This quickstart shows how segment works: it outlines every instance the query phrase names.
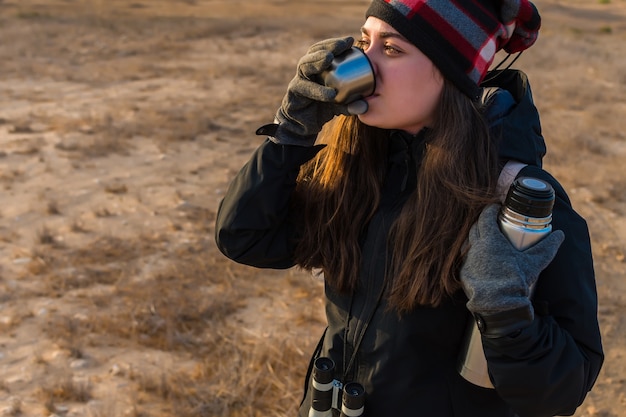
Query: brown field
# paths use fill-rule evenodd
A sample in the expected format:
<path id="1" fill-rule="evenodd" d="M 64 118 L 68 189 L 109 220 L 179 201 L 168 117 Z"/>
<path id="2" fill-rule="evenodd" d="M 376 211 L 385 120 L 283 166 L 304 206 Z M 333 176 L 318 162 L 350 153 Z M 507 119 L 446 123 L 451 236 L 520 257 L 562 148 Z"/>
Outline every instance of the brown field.
<path id="1" fill-rule="evenodd" d="M 301 396 L 302 380 L 311 351 L 324 326 L 320 283 L 302 272 L 257 270 L 232 263 L 216 251 L 213 235 L 216 209 L 227 184 L 262 139 L 253 135 L 257 126 L 271 121 L 298 59 L 314 40 L 357 32 L 368 0 L 135 0 L 0 0 L 0 389 L 0 416 L 179 417 L 293 416 Z M 546 166 L 566 186 L 577 210 L 588 220 L 594 245 L 606 363 L 598 382 L 575 416 L 626 417 L 626 107 L 626 0 L 536 0 L 545 21 L 539 41 L 515 65 L 529 74 L 548 146 Z"/>

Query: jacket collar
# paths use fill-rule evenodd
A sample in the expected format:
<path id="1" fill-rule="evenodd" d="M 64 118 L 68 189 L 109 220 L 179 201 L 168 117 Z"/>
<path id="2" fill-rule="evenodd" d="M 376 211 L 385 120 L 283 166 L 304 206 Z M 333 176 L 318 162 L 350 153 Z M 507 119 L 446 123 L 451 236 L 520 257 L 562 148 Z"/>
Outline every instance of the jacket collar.
<path id="1" fill-rule="evenodd" d="M 542 135 L 539 115 L 534 103 L 530 86 L 527 76 L 520 70 L 510 70 L 492 71 L 487 77 L 487 81 L 482 84 L 485 89 L 483 96 L 484 112 L 490 128 L 490 133 L 498 139 L 499 155 L 503 163 L 509 160 L 516 160 L 531 165 L 542 167 L 542 159 L 546 152 L 546 145 Z"/>

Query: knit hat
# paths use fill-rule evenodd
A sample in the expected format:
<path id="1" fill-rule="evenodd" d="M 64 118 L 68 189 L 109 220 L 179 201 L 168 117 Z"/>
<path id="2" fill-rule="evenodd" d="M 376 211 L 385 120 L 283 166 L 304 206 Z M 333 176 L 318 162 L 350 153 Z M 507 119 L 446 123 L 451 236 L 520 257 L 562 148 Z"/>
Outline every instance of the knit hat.
<path id="1" fill-rule="evenodd" d="M 521 52 L 531 46 L 537 38 L 541 20 L 536 7 L 528 0 L 373 0 L 366 13 L 366 17 L 372 16 L 385 21 L 428 56 L 446 78 L 455 84 L 460 90 L 473 99 L 477 99 L 480 91 L 478 86 L 487 73 L 497 51 L 503 49 L 509 53 Z"/>

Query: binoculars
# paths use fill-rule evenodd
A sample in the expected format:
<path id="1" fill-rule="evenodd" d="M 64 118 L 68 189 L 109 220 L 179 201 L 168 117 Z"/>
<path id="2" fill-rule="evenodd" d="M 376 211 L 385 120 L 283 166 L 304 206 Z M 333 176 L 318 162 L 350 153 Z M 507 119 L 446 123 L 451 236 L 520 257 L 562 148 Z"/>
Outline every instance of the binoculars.
<path id="1" fill-rule="evenodd" d="M 309 417 L 332 417 L 335 409 L 335 414 L 340 411 L 340 417 L 362 417 L 364 410 L 365 390 L 361 384 L 355 382 L 351 382 L 344 385 L 342 382 L 334 378 L 335 365 L 331 358 L 321 357 L 314 361 L 313 369 L 312 392 L 312 401 L 309 413 Z"/>

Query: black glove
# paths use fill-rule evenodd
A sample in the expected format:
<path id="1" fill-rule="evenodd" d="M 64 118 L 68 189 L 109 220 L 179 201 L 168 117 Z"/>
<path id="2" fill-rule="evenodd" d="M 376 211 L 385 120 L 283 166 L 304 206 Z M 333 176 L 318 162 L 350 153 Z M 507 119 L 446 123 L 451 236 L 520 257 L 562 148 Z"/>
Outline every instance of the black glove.
<path id="1" fill-rule="evenodd" d="M 468 239 L 470 247 L 460 271 L 460 278 L 465 292 L 469 300 L 466 307 L 474 314 L 483 337 L 499 337 L 509 335 L 530 325 L 534 318 L 534 312 L 530 298 L 530 289 L 536 281 L 539 275 L 549 264 L 556 254 L 564 238 L 563 232 L 558 230 L 551 233 L 535 245 L 523 251 L 517 250 L 501 232 L 497 222 L 499 205 L 490 205 L 484 209 L 475 225 L 471 228 Z"/>
<path id="2" fill-rule="evenodd" d="M 334 57 L 346 51 L 352 47 L 354 41 L 352 37 L 326 39 L 311 46 L 306 55 L 301 58 L 298 64 L 296 75 L 289 84 L 287 92 L 282 101 L 282 105 L 276 114 L 275 121 L 278 125 L 268 125 L 259 129 L 256 134 L 268 134 L 273 141 L 280 144 L 288 144 L 306 146 L 312 146 L 324 124 L 331 120 L 336 115 L 360 114 L 367 111 L 367 104 L 364 100 L 348 104 L 338 104 L 334 102 L 336 91 L 332 88 L 324 86 L 319 75 L 329 68 Z"/>

